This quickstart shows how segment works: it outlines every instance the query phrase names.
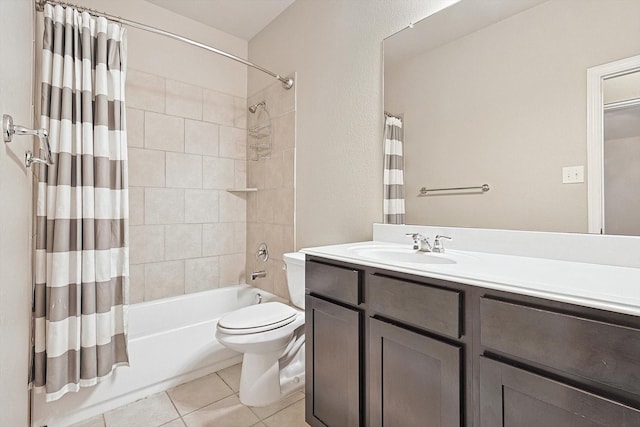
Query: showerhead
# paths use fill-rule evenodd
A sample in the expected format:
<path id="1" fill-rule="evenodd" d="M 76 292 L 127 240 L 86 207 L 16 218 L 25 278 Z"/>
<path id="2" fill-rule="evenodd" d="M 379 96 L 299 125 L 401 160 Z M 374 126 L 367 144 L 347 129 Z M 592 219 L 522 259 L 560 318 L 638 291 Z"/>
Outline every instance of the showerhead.
<path id="1" fill-rule="evenodd" d="M 266 102 L 264 101 L 262 101 L 260 102 L 249 107 L 248 106 L 249 111 L 253 114 L 255 114 L 258 108 L 258 107 L 262 106 L 263 108 L 266 104 Z"/>

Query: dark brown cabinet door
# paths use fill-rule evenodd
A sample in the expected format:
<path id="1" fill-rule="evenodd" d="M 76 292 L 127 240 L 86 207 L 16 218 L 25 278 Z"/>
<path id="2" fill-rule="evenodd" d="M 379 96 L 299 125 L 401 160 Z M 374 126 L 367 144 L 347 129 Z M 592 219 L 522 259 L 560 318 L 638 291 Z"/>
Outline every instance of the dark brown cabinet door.
<path id="1" fill-rule="evenodd" d="M 370 322 L 370 340 L 369 344 L 370 360 L 370 426 L 375 427 L 459 427 L 461 423 L 461 347 L 445 343 L 391 324 L 372 318 Z"/>
<path id="2" fill-rule="evenodd" d="M 361 407 L 360 342 L 359 335 L 362 314 L 357 310 L 348 308 L 308 295 L 306 299 L 306 413 L 306 421 L 313 426 L 344 427 L 361 426 Z"/>
<path id="3" fill-rule="evenodd" d="M 640 411 L 616 402 L 527 371 L 481 357 L 480 364 L 480 407 L 481 427 L 589 427 L 593 426 L 628 427 L 640 427 Z"/>

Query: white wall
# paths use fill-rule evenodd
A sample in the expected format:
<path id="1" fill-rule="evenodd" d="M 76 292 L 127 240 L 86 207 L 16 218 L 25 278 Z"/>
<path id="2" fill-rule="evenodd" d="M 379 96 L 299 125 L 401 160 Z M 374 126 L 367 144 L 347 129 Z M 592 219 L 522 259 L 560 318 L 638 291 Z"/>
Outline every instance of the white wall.
<path id="1" fill-rule="evenodd" d="M 444 1 L 404 0 L 399 2 L 362 0 L 298 0 L 279 17 L 249 42 L 249 60 L 282 74 L 297 72 L 296 189 L 296 248 L 367 239 L 371 238 L 371 223 L 382 220 L 382 39 L 448 4 Z M 262 73 L 249 71 L 249 95 L 253 94 L 270 82 Z"/>
<path id="2" fill-rule="evenodd" d="M 246 98 L 247 78 L 246 66 L 213 53 L 207 52 L 200 48 L 188 45 L 182 42 L 134 28 L 128 28 L 128 66 L 134 69 L 214 90 L 235 96 Z M 159 28 L 212 46 L 243 58 L 247 57 L 247 41 L 215 29 L 142 0 L 79 0 L 74 3 L 127 19 Z"/>
<path id="3" fill-rule="evenodd" d="M 24 167 L 24 153 L 34 141 L 28 137 L 16 137 L 12 143 L 0 146 L 0 426 L 26 426 L 28 422 L 28 392 L 29 330 L 31 306 L 30 226 L 31 222 L 31 173 Z M 0 36 L 3 58 L 0 62 L 0 114 L 11 114 L 17 124 L 32 126 L 31 85 L 33 27 L 32 22 L 32 2 L 21 0 L 1 0 L 0 5 Z"/>

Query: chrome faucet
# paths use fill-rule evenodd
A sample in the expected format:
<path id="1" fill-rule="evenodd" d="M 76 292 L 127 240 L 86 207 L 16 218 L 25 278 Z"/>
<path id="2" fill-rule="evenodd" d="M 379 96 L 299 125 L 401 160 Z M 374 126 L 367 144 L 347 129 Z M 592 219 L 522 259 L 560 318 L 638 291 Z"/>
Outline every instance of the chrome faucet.
<path id="1" fill-rule="evenodd" d="M 251 274 L 251 280 L 255 280 L 258 278 L 263 278 L 267 276 L 266 271 L 262 270 L 261 271 L 253 272 Z"/>
<path id="2" fill-rule="evenodd" d="M 432 248 L 427 237 L 424 236 L 419 233 L 406 233 L 407 236 L 411 236 L 413 240 L 413 250 L 416 250 L 424 252 L 431 252 Z"/>
<path id="3" fill-rule="evenodd" d="M 437 253 L 444 253 L 445 249 L 441 240 L 443 239 L 452 240 L 454 239 L 450 237 L 442 235 L 436 235 L 434 242 L 433 249 L 432 247 L 432 252 Z"/>

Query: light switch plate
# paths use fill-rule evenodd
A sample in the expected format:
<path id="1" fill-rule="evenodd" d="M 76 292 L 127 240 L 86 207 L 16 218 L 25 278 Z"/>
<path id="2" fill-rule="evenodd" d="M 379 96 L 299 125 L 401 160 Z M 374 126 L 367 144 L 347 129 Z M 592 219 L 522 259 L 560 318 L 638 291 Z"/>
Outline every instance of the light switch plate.
<path id="1" fill-rule="evenodd" d="M 564 184 L 571 183 L 584 183 L 584 166 L 573 166 L 569 167 L 562 167 L 562 181 Z"/>

